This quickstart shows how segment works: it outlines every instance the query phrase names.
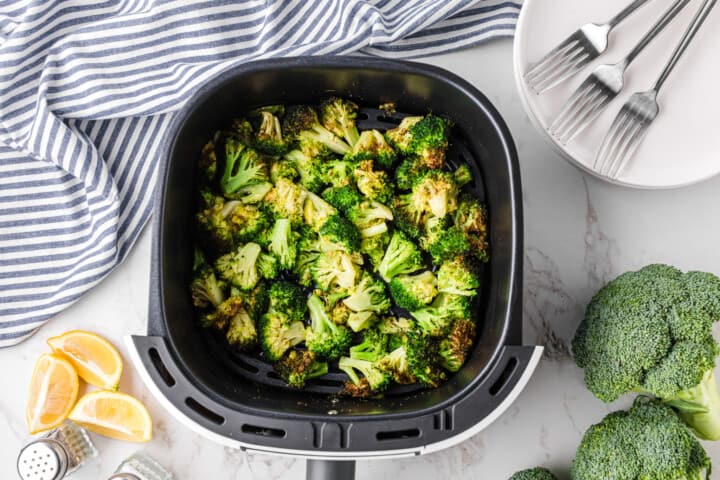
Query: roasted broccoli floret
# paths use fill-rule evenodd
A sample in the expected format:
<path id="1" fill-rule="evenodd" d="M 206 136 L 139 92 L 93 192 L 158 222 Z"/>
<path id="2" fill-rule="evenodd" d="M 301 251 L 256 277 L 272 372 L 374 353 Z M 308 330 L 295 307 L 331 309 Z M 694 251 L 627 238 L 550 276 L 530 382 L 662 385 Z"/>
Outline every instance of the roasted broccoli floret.
<path id="1" fill-rule="evenodd" d="M 347 328 L 341 325 L 336 325 L 330 318 L 321 299 L 316 295 L 313 294 L 308 298 L 307 305 L 310 312 L 311 326 L 307 328 L 306 339 L 306 345 L 308 349 L 316 354 L 321 358 L 330 360 L 339 358 L 347 352 L 349 347 L 352 342 L 352 334 Z"/>
<path id="2" fill-rule="evenodd" d="M 271 233 L 270 240 L 268 247 L 269 251 L 278 258 L 281 268 L 291 270 L 294 266 L 297 253 L 297 245 L 292 233 L 291 224 L 290 220 L 286 219 L 277 219 Z"/>
<path id="3" fill-rule="evenodd" d="M 394 225 L 410 237 L 414 239 L 422 239 L 426 216 L 424 211 L 418 209 L 415 204 L 413 198 L 412 193 L 398 195 L 393 199 L 392 209 L 394 220 Z"/>
<path id="4" fill-rule="evenodd" d="M 361 238 L 357 228 L 349 221 L 338 214 L 332 214 L 322 226 L 319 231 L 321 243 L 326 245 L 331 244 L 336 248 L 343 250 L 349 253 L 357 252 L 360 247 L 360 242 Z"/>
<path id="5" fill-rule="evenodd" d="M 279 156 L 286 152 L 288 147 L 287 143 L 283 138 L 280 121 L 274 114 L 268 111 L 260 111 L 261 122 L 255 137 L 254 147 L 259 151 L 268 155 Z"/>
<path id="6" fill-rule="evenodd" d="M 393 278 L 389 284 L 389 291 L 396 305 L 410 311 L 419 310 L 432 302 L 438 292 L 437 287 L 437 280 L 434 274 L 428 270 L 419 274 L 413 275 L 400 275 Z"/>
<path id="7" fill-rule="evenodd" d="M 332 306 L 331 304 L 333 299 L 327 298 L 327 295 L 323 295 L 325 303 L 331 308 L 330 313 L 331 320 L 335 323 L 339 325 L 346 325 L 350 316 L 354 312 L 348 308 L 345 304 L 341 302 L 336 300 Z"/>
<path id="8" fill-rule="evenodd" d="M 261 117 L 265 112 L 270 113 L 276 116 L 282 118 L 285 114 L 285 106 L 281 104 L 276 104 L 274 105 L 269 105 L 261 106 L 252 110 L 247 113 L 247 116 L 251 118 Z"/>
<path id="9" fill-rule="evenodd" d="M 364 330 L 362 342 L 352 346 L 350 349 L 350 357 L 356 359 L 374 362 L 387 354 L 388 336 L 375 329 Z"/>
<path id="10" fill-rule="evenodd" d="M 548 470 L 544 468 L 540 467 L 536 467 L 529 469 L 523 470 L 515 473 L 509 480 L 558 480 L 556 476 Z"/>
<path id="11" fill-rule="evenodd" d="M 355 186 L 351 184 L 348 184 L 343 186 L 326 188 L 322 193 L 322 198 L 341 212 L 345 214 L 351 209 L 362 201 L 363 199 L 362 195 L 358 192 Z"/>
<path id="12" fill-rule="evenodd" d="M 378 318 L 375 312 L 369 311 L 363 311 L 357 312 L 353 311 L 348 317 L 346 324 L 353 332 L 359 332 L 365 330 L 371 327 L 377 322 Z"/>
<path id="13" fill-rule="evenodd" d="M 415 319 L 419 329 L 426 335 L 439 337 L 445 335 L 453 321 L 453 318 L 437 307 L 431 306 L 427 306 L 423 308 L 410 313 Z"/>
<path id="14" fill-rule="evenodd" d="M 323 102 L 320 107 L 322 125 L 336 136 L 344 139 L 350 147 L 355 146 L 360 137 L 355 121 L 357 116 L 358 106 L 352 101 L 336 97 L 331 97 Z"/>
<path id="15" fill-rule="evenodd" d="M 385 281 L 389 282 L 397 275 L 412 273 L 423 268 L 424 264 L 420 252 L 413 242 L 406 237 L 402 232 L 396 231 L 391 238 L 389 245 L 378 267 L 378 271 Z"/>
<path id="16" fill-rule="evenodd" d="M 323 179 L 324 182 L 334 187 L 341 187 L 349 185 L 354 182 L 353 172 L 355 168 L 355 163 L 345 160 L 327 160 L 322 163 Z"/>
<path id="17" fill-rule="evenodd" d="M 259 282 L 253 290 L 249 291 L 241 291 L 235 287 L 231 288 L 231 296 L 238 296 L 242 298 L 243 302 L 243 307 L 248 313 L 252 319 L 258 321 L 267 310 L 269 301 L 267 287 L 263 282 Z"/>
<path id="18" fill-rule="evenodd" d="M 356 162 L 369 159 L 374 160 L 374 164 L 379 168 L 386 170 L 390 170 L 393 166 L 397 158 L 396 152 L 387 142 L 382 133 L 376 130 L 368 130 L 361 133 L 358 141 L 354 146 L 352 152 L 345 157 Z"/>
<path id="19" fill-rule="evenodd" d="M 242 203 L 238 201 L 227 201 L 222 197 L 214 195 L 206 191 L 203 195 L 204 205 L 205 208 L 196 214 L 196 219 L 202 240 L 211 250 L 223 253 L 229 252 L 234 247 L 236 240 L 236 232 L 235 225 L 228 220 L 233 211 Z"/>
<path id="20" fill-rule="evenodd" d="M 440 292 L 431 305 L 439 310 L 442 315 L 450 317 L 453 319 L 468 319 L 472 317 L 471 306 L 471 297 L 467 296 Z"/>
<path id="21" fill-rule="evenodd" d="M 720 398 L 713 373 L 718 346 L 712 336 L 711 326 L 720 316 L 720 278 L 708 273 L 696 272 L 684 273 L 668 265 L 650 265 L 636 272 L 625 273 L 608 284 L 597 293 L 590 303 L 573 341 L 573 350 L 577 365 L 584 369 L 586 386 L 601 400 L 611 402 L 627 392 L 645 392 L 656 396 L 678 409 L 682 418 L 695 430 L 700 438 L 711 440 L 720 439 Z"/>
<path id="22" fill-rule="evenodd" d="M 413 377 L 420 383 L 426 387 L 435 388 L 446 379 L 446 374 L 440 365 L 441 360 L 438 354 L 438 342 L 434 339 L 415 330 L 409 330 L 406 335 L 407 339 L 405 345 L 409 373 Z"/>
<path id="23" fill-rule="evenodd" d="M 294 136 L 300 142 L 307 142 L 320 144 L 330 150 L 341 155 L 345 155 L 351 151 L 350 146 L 344 141 L 322 125 L 320 123 L 316 112 L 310 106 L 300 106 L 288 112 L 284 120 L 283 129 L 286 135 Z"/>
<path id="24" fill-rule="evenodd" d="M 254 137 L 253 128 L 250 122 L 244 118 L 234 119 L 226 134 L 227 137 L 232 139 L 245 145 L 251 145 Z"/>
<path id="25" fill-rule="evenodd" d="M 641 396 L 629 411 L 620 411 L 609 414 L 598 424 L 592 426 L 586 431 L 572 463 L 571 476 L 573 480 L 646 479 L 699 480 L 709 478 L 711 467 L 711 461 L 704 449 L 688 430 L 672 409 L 658 402 L 649 401 Z"/>
<path id="26" fill-rule="evenodd" d="M 291 322 L 304 320 L 307 310 L 306 301 L 306 297 L 302 290 L 298 286 L 293 283 L 283 281 L 279 281 L 272 284 L 268 292 L 269 306 L 270 311 L 282 312 Z"/>
<path id="27" fill-rule="evenodd" d="M 390 335 L 397 336 L 403 336 L 408 332 L 414 328 L 414 323 L 411 319 L 403 317 L 386 316 L 378 323 L 377 327 L 380 332 Z"/>
<path id="28" fill-rule="evenodd" d="M 257 264 L 257 270 L 261 277 L 268 280 L 273 280 L 279 275 L 281 268 L 278 258 L 274 255 L 261 252 L 258 257 Z"/>
<path id="29" fill-rule="evenodd" d="M 303 210 L 305 201 L 307 197 L 307 191 L 283 177 L 277 180 L 273 189 L 265 196 L 265 201 L 279 218 L 286 218 L 290 220 L 293 225 L 301 225 L 303 221 Z"/>
<path id="30" fill-rule="evenodd" d="M 301 233 L 300 239 L 298 243 L 298 253 L 293 272 L 297 275 L 299 284 L 307 287 L 311 285 L 313 278 L 313 272 L 315 263 L 321 252 L 318 236 L 309 229 L 303 229 Z"/>
<path id="31" fill-rule="evenodd" d="M 411 384 L 417 381 L 410 371 L 407 353 L 407 348 L 404 342 L 402 344 L 384 356 L 377 360 L 377 364 L 380 369 L 391 375 L 393 380 L 400 384 Z"/>
<path id="32" fill-rule="evenodd" d="M 255 345 L 258 336 L 254 321 L 245 309 L 242 308 L 230 319 L 226 333 L 226 338 L 229 344 L 241 350 L 247 349 Z"/>
<path id="33" fill-rule="evenodd" d="M 292 347 L 304 341 L 306 332 L 304 324 L 299 321 L 291 323 L 287 317 L 282 313 L 274 311 L 269 311 L 261 317 L 259 324 L 259 334 L 261 347 L 266 357 L 271 361 L 277 361 L 282 358 L 286 351 Z"/>
<path id="34" fill-rule="evenodd" d="M 212 327 L 224 331 L 227 327 L 233 317 L 243 310 L 243 299 L 239 296 L 230 296 L 220 304 L 211 312 L 204 315 L 201 320 L 203 327 L 208 328 Z"/>
<path id="35" fill-rule="evenodd" d="M 488 258 L 487 223 L 487 213 L 485 208 L 481 203 L 474 199 L 470 198 L 462 198 L 459 203 L 458 208 L 454 215 L 456 227 L 464 234 L 467 241 L 470 245 L 470 252 L 481 261 L 486 262 Z"/>
<path id="36" fill-rule="evenodd" d="M 412 190 L 412 202 L 416 210 L 423 213 L 431 214 L 436 217 L 440 218 L 452 213 L 457 209 L 458 203 L 458 194 L 459 190 L 452 175 L 448 172 L 437 170 L 430 170 L 416 183 Z"/>
<path id="37" fill-rule="evenodd" d="M 386 132 L 386 137 L 392 145 L 405 155 L 415 155 L 429 168 L 438 169 L 443 167 L 447 148 L 451 124 L 448 120 L 432 115 L 428 115 L 424 117 L 405 117 L 399 126 Z"/>
<path id="38" fill-rule="evenodd" d="M 422 237 L 420 244 L 432 257 L 434 263 L 439 264 L 460 256 L 471 253 L 471 246 L 462 232 L 455 226 L 443 227 L 444 222 L 440 221 L 438 224 L 434 225 L 427 230 L 427 234 Z"/>
<path id="39" fill-rule="evenodd" d="M 243 290 L 250 290 L 254 288 L 260 279 L 257 269 L 257 261 L 262 249 L 258 244 L 250 242 L 240 247 L 235 251 L 218 258 L 216 262 L 216 268 L 221 277 Z"/>
<path id="40" fill-rule="evenodd" d="M 355 285 L 360 273 L 359 267 L 353 260 L 352 256 L 340 250 L 322 252 L 318 257 L 313 266 L 313 279 L 320 288 L 327 291 L 334 287 L 348 289 Z"/>
<path id="41" fill-rule="evenodd" d="M 194 272 L 194 277 L 191 284 L 191 292 L 193 303 L 196 307 L 204 308 L 210 306 L 216 307 L 224 301 L 225 297 L 223 290 L 225 286 L 223 281 L 217 279 L 212 268 L 203 262 Z"/>
<path id="42" fill-rule="evenodd" d="M 387 173 L 381 170 L 375 170 L 373 160 L 363 160 L 358 164 L 353 173 L 358 190 L 368 199 L 377 201 L 381 203 L 388 203 L 393 197 L 393 190 L 391 180 Z"/>
<path id="43" fill-rule="evenodd" d="M 328 373 L 328 366 L 327 362 L 318 361 L 315 354 L 309 351 L 290 350 L 274 367 L 278 374 L 292 387 L 302 389 L 308 380 L 324 375 Z"/>
<path id="44" fill-rule="evenodd" d="M 272 162 L 270 169 L 270 175 L 272 182 L 277 182 L 279 178 L 284 178 L 290 181 L 294 181 L 299 178 L 299 173 L 295 166 L 294 162 L 286 159 L 279 159 Z"/>
<path id="45" fill-rule="evenodd" d="M 454 178 L 455 182 L 458 186 L 460 188 L 472 182 L 473 180 L 473 175 L 468 165 L 466 164 L 461 164 L 453 173 Z"/>
<path id="46" fill-rule="evenodd" d="M 216 181 L 218 167 L 217 164 L 217 155 L 215 149 L 215 144 L 214 139 L 205 144 L 201 151 L 201 155 L 197 165 L 197 168 L 200 175 L 201 184 L 207 185 L 211 185 Z"/>
<path id="47" fill-rule="evenodd" d="M 248 147 L 233 138 L 228 138 L 226 141 L 225 165 L 222 177 L 220 181 L 221 188 L 226 196 L 240 198 L 248 193 L 247 188 L 253 187 L 259 184 L 268 185 L 267 167 L 264 160 L 255 150 Z"/>
<path id="48" fill-rule="evenodd" d="M 460 255 L 453 259 L 442 264 L 437 272 L 438 291 L 453 294 L 469 296 L 475 296 L 478 292 L 480 285 L 480 280 L 477 269 L 473 262 L 465 256 Z"/>
<path id="49" fill-rule="evenodd" d="M 357 285 L 351 289 L 350 295 L 342 301 L 347 307 L 356 312 L 365 311 L 372 311 L 378 313 L 384 313 L 390 308 L 391 303 L 386 294 L 384 285 L 381 281 L 377 280 L 368 274 L 365 274 Z"/>
<path id="50" fill-rule="evenodd" d="M 323 174 L 324 170 L 322 162 L 319 158 L 312 157 L 299 150 L 292 150 L 285 154 L 285 159 L 291 161 L 300 178 L 300 184 L 312 192 L 319 192 L 322 188 L 324 184 Z"/>
<path id="51" fill-rule="evenodd" d="M 395 171 L 395 180 L 397 188 L 401 190 L 411 190 L 420 179 L 427 173 L 428 169 L 423 162 L 415 157 L 410 157 L 403 160 L 399 165 Z"/>
<path id="52" fill-rule="evenodd" d="M 374 362 L 347 357 L 343 357 L 339 360 L 338 367 L 346 373 L 351 380 L 345 384 L 340 393 L 346 395 L 362 398 L 370 397 L 384 391 L 388 386 L 391 376 L 386 372 L 380 368 Z M 357 371 L 363 375 L 362 379 L 358 376 Z"/>
<path id="53" fill-rule="evenodd" d="M 309 193 L 304 208 L 304 217 L 306 224 L 310 226 L 315 232 L 319 231 L 328 220 L 331 217 L 337 214 L 337 210 L 332 205 L 325 201 L 320 197 L 310 192 Z"/>
<path id="54" fill-rule="evenodd" d="M 381 234 L 370 237 L 362 238 L 360 246 L 360 252 L 368 256 L 372 265 L 376 271 L 380 264 L 391 239 L 391 235 L 388 233 Z"/>
<path id="55" fill-rule="evenodd" d="M 476 328 L 475 323 L 469 320 L 459 319 L 454 322 L 447 336 L 440 341 L 438 352 L 441 358 L 441 363 L 444 368 L 451 372 L 457 372 L 465 362 L 468 355 L 473 345 L 476 333 Z"/>
<path id="56" fill-rule="evenodd" d="M 350 209 L 347 213 L 349 220 L 359 229 L 360 233 L 363 238 L 371 237 L 386 233 L 388 229 L 386 221 L 393 220 L 393 213 L 387 206 L 375 201 L 363 201 Z"/>
<path id="57" fill-rule="evenodd" d="M 238 203 L 228 216 L 227 221 L 231 226 L 236 242 L 241 243 L 252 241 L 258 237 L 271 223 L 271 215 L 263 208 L 249 204 L 244 204 Z"/>

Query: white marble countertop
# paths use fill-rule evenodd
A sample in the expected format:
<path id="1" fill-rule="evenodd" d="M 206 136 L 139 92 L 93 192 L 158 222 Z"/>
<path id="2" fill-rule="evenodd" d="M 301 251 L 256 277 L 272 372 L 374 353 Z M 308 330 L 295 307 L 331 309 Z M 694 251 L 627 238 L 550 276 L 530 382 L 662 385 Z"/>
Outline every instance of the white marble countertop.
<path id="1" fill-rule="evenodd" d="M 466 442 L 443 452 L 407 459 L 358 463 L 357 479 L 389 480 L 446 478 L 503 480 L 516 470 L 542 463 L 565 476 L 583 431 L 612 410 L 628 404 L 627 400 L 608 406 L 593 397 L 583 386 L 581 372 L 567 356 L 567 345 L 590 297 L 602 284 L 622 272 L 655 262 L 671 263 L 683 269 L 701 269 L 720 274 L 718 199 L 720 179 L 677 191 L 633 191 L 607 185 L 585 175 L 559 158 L 534 130 L 522 110 L 513 81 L 510 41 L 498 41 L 478 48 L 425 60 L 461 75 L 486 93 L 508 122 L 520 152 L 524 197 L 526 246 L 524 315 L 526 343 L 547 343 L 549 352 L 519 399 L 495 424 Z M 151 232 L 147 228 L 126 262 L 75 306 L 55 318 L 35 336 L 20 346 L 0 351 L 3 392 L 0 396 L 0 480 L 16 479 L 15 458 L 27 436 L 23 413 L 27 386 L 36 357 L 46 349 L 45 339 L 70 329 L 85 329 L 102 333 L 115 343 L 129 361 L 122 339 L 125 334 L 144 333 L 148 292 Z M 144 400 L 154 417 L 155 437 L 147 446 L 129 444 L 93 436 L 103 455 L 71 478 L 79 480 L 104 480 L 126 456 L 143 448 L 176 473 L 178 480 L 297 479 L 304 478 L 304 461 L 235 451 L 212 443 L 182 426 L 159 406 L 127 362 L 120 389 Z M 713 479 L 720 480 L 720 443 L 705 445 L 718 465 Z"/>

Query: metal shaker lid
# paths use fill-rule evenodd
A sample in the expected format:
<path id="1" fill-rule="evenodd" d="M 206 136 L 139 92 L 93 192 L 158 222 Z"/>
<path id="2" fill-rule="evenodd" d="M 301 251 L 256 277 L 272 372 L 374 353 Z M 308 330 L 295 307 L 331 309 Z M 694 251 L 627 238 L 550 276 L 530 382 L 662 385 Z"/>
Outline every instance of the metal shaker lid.
<path id="1" fill-rule="evenodd" d="M 17 470 L 22 480 L 58 480 L 66 476 L 68 465 L 68 458 L 67 453 L 63 447 L 57 442 L 51 439 L 41 438 L 25 446 L 21 451 L 18 457 L 17 464 Z"/>
<path id="2" fill-rule="evenodd" d="M 133 474 L 127 473 L 119 473 L 114 475 L 113 475 L 107 480 L 142 480 L 137 476 Z"/>

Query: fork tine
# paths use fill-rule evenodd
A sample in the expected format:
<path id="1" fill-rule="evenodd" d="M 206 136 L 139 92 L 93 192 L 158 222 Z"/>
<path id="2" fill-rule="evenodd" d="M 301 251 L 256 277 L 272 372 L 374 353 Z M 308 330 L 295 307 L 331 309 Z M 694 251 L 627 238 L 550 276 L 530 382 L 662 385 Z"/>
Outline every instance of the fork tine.
<path id="1" fill-rule="evenodd" d="M 538 94 L 550 89 L 557 85 L 580 69 L 585 65 L 590 62 L 590 56 L 584 48 L 580 47 L 567 56 L 553 71 L 553 72 L 530 87 Z"/>
<path id="2" fill-rule="evenodd" d="M 617 151 L 627 131 L 628 126 L 632 119 L 630 112 L 625 106 L 618 114 L 606 136 L 596 158 L 596 165 L 599 164 L 599 168 L 598 172 L 604 175 L 609 175 L 615 164 L 617 155 Z"/>
<path id="3" fill-rule="evenodd" d="M 549 129 L 550 133 L 554 136 L 557 136 L 558 132 L 564 129 L 565 124 L 574 116 L 579 108 L 578 104 L 583 101 L 592 90 L 593 84 L 589 77 L 571 96 L 565 104 L 560 112 L 556 117 Z"/>
<path id="4" fill-rule="evenodd" d="M 528 70 L 525 75 L 526 80 L 529 82 L 541 75 L 554 65 L 557 60 L 565 54 L 570 49 L 579 44 L 579 42 L 573 35 L 555 48 Z"/>
<path id="5" fill-rule="evenodd" d="M 563 144 L 566 144 L 584 130 L 600 113 L 609 102 L 611 98 L 605 91 L 598 89 L 591 97 L 575 122 L 570 125 L 565 133 L 560 140 Z"/>
<path id="6" fill-rule="evenodd" d="M 620 159 L 615 169 L 610 174 L 610 178 L 616 179 L 623 170 L 632 157 L 646 135 L 648 131 L 647 124 L 641 121 L 636 121 L 636 127 L 632 133 L 627 136 L 626 145 L 622 152 Z"/>
<path id="7" fill-rule="evenodd" d="M 566 122 L 562 130 L 558 132 L 556 137 L 561 143 L 566 144 L 580 128 L 588 114 L 592 113 L 593 109 L 603 93 L 599 89 L 593 88 L 586 96 L 574 113 L 574 115 Z"/>

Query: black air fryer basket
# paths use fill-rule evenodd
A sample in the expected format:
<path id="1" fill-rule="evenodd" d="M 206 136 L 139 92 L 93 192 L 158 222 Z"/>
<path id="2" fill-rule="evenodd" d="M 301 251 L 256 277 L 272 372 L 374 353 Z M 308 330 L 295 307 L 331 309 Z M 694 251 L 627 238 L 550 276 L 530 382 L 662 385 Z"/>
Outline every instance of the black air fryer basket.
<path id="1" fill-rule="evenodd" d="M 351 479 L 354 459 L 420 455 L 452 446 L 487 426 L 513 402 L 529 379 L 540 358 L 542 348 L 522 345 L 522 221 L 520 180 L 515 148 L 506 125 L 487 99 L 467 82 L 444 70 L 421 64 L 365 58 L 331 57 L 303 57 L 252 62 L 223 73 L 208 82 L 178 114 L 164 144 L 154 228 L 150 305 L 147 335 L 128 338 L 134 362 L 149 388 L 166 408 L 189 427 L 225 445 L 260 452 L 308 457 L 308 477 Z M 397 388 L 381 399 L 365 400 L 327 395 L 338 390 L 342 375 L 333 373 L 311 384 L 304 392 L 287 388 L 270 367 L 259 360 L 233 353 L 206 335 L 196 322 L 188 292 L 192 263 L 193 166 L 204 142 L 242 112 L 264 104 L 314 104 L 331 94 L 347 97 L 366 107 L 395 102 L 398 114 L 389 115 L 372 108 L 364 108 L 359 116 L 359 128 L 392 128 L 404 115 L 432 112 L 455 121 L 448 162 L 467 162 L 475 174 L 475 193 L 487 203 L 489 215 L 490 260 L 485 268 L 482 298 L 477 307 L 478 337 L 474 351 L 462 369 L 436 390 Z"/>

